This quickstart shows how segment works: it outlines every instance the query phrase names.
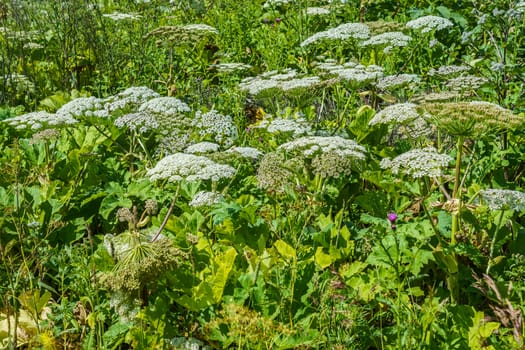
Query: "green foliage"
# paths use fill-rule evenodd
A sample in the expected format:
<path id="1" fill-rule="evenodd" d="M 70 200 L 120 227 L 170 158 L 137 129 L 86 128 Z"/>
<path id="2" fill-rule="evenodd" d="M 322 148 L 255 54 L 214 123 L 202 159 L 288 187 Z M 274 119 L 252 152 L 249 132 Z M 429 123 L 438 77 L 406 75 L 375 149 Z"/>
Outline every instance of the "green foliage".
<path id="1" fill-rule="evenodd" d="M 525 255 L 525 147 L 523 89 L 523 48 L 525 8 L 522 1 L 289 1 L 183 0 L 126 1 L 96 0 L 0 1 L 0 327 L 0 348 L 164 349 L 193 348 L 284 349 L 522 349 L 524 345 Z M 167 153 L 190 152 L 186 147 L 201 148 L 196 154 L 236 173 L 232 176 L 205 176 L 191 163 L 183 163 L 173 154 L 158 166 Z M 412 38 L 367 46 L 362 40 L 334 30 L 344 23 L 366 25 L 372 36 L 395 31 Z M 428 148 L 456 163 L 439 165 L 430 176 L 425 160 L 402 158 L 402 154 Z M 405 23 L 427 16 L 440 16 L 447 28 L 408 28 Z M 211 111 L 232 117 L 233 127 L 224 120 L 209 123 L 203 115 Z M 415 115 L 396 115 L 396 104 L 414 110 Z M 322 31 L 324 37 L 305 46 L 300 43 Z M 246 83 L 258 81 L 260 91 L 245 92 Z M 69 113 L 76 123 L 62 125 L 60 116 Z M 164 103 L 143 107 L 160 94 Z M 170 164 L 178 169 L 176 176 L 169 170 Z"/>

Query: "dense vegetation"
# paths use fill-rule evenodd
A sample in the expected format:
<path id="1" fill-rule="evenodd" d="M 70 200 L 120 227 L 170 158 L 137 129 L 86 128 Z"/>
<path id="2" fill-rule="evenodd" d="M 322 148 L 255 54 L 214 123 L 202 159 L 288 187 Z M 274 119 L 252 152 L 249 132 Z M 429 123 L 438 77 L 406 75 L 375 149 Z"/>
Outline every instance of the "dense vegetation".
<path id="1" fill-rule="evenodd" d="M 293 349 L 524 349 L 525 273 L 525 104 L 524 1 L 255 0 L 0 0 L 0 315 L 0 348 L 85 349 Z"/>

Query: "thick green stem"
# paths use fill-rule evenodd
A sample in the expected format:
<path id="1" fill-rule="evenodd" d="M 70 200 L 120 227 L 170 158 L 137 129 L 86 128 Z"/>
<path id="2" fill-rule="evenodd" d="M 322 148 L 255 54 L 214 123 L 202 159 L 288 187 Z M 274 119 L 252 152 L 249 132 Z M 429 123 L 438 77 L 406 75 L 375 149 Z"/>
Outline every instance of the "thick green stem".
<path id="1" fill-rule="evenodd" d="M 456 211 L 452 217 L 452 225 L 451 240 L 450 242 L 453 246 L 456 242 L 455 236 L 458 230 L 459 224 L 459 213 L 461 205 L 460 204 L 460 196 L 461 190 L 460 186 L 461 180 L 461 164 L 463 148 L 464 137 L 459 135 L 457 143 L 457 151 L 455 169 L 455 174 L 454 187 L 452 197 L 453 200 L 458 202 L 458 207 Z"/>
<path id="2" fill-rule="evenodd" d="M 452 219 L 450 245 L 454 246 L 456 243 L 456 236 L 459 226 L 459 218 L 461 207 L 461 164 L 463 148 L 464 138 L 463 136 L 458 136 L 456 151 L 457 151 L 455 169 L 455 178 L 452 200 L 458 203 L 452 215 Z M 448 271 L 447 281 L 452 303 L 456 303 L 459 295 L 459 274 L 457 268 L 452 271 Z M 454 261 L 453 266 L 458 267 L 457 258 L 454 252 L 452 252 L 451 256 Z"/>

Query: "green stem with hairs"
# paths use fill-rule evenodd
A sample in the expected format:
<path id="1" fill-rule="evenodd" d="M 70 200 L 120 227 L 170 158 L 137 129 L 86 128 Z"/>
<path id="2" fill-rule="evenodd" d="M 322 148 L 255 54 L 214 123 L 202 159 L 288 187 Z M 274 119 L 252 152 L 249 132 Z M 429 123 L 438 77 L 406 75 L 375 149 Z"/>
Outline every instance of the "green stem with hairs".
<path id="1" fill-rule="evenodd" d="M 454 187 L 452 197 L 453 200 L 458 200 L 458 205 L 457 212 L 453 214 L 452 219 L 452 228 L 451 239 L 450 243 L 453 245 L 456 244 L 455 234 L 457 233 L 459 226 L 459 213 L 461 205 L 460 206 L 461 182 L 461 164 L 463 148 L 464 137 L 459 135 L 457 143 L 457 151 L 455 169 L 455 174 Z"/>
<path id="2" fill-rule="evenodd" d="M 455 169 L 455 178 L 454 187 L 452 195 L 452 199 L 458 202 L 458 207 L 452 215 L 450 246 L 454 246 L 456 243 L 456 236 L 459 226 L 459 219 L 461 207 L 461 164 L 464 140 L 464 136 L 459 136 L 457 142 L 456 150 L 457 150 Z M 450 256 L 453 260 L 454 271 L 447 271 L 447 282 L 452 303 L 456 303 L 458 301 L 459 291 L 459 273 L 457 268 L 458 264 L 456 255 L 453 251 Z"/>

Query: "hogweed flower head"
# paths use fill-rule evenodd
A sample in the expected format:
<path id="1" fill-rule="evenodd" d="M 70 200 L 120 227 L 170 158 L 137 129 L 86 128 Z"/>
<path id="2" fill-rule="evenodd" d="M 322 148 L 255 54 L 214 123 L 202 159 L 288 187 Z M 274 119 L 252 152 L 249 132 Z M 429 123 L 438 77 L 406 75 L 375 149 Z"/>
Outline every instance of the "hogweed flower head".
<path id="1" fill-rule="evenodd" d="M 429 15 L 430 16 L 424 16 L 410 21 L 406 23 L 406 27 L 413 29 L 419 29 L 422 33 L 426 33 L 434 30 L 437 31 L 453 26 L 453 23 L 447 19 L 442 17 Z"/>
<path id="2" fill-rule="evenodd" d="M 192 127 L 195 128 L 198 133 L 199 137 L 203 138 L 210 137 L 214 142 L 227 147 L 232 146 L 238 135 L 237 127 L 231 116 L 221 114 L 215 110 L 211 110 L 211 111 L 204 113 L 200 111 L 197 112 L 192 122 Z"/>
<path id="3" fill-rule="evenodd" d="M 189 24 L 187 25 L 162 26 L 155 29 L 146 34 L 144 38 L 155 37 L 160 38 L 156 40 L 157 46 L 167 45 L 170 46 L 174 46 L 186 44 L 192 44 L 214 36 L 219 33 L 217 29 L 211 26 L 204 24 Z"/>
<path id="4" fill-rule="evenodd" d="M 109 113 L 113 113 L 116 111 L 128 111 L 128 110 L 133 112 L 143 104 L 151 99 L 160 97 L 160 94 L 148 88 L 143 86 L 133 87 L 128 88 L 121 92 L 113 96 L 109 97 L 104 100 L 104 107 Z"/>
<path id="5" fill-rule="evenodd" d="M 176 153 L 165 157 L 158 162 L 153 169 L 148 170 L 147 175 L 151 181 L 162 180 L 166 180 L 170 182 L 186 181 L 191 182 L 202 180 L 218 181 L 222 179 L 234 177 L 236 169 L 228 165 L 219 164 L 206 157 L 182 153 Z"/>
<path id="6" fill-rule="evenodd" d="M 220 147 L 218 144 L 211 142 L 204 141 L 196 144 L 191 145 L 186 148 L 184 152 L 190 154 L 200 154 L 213 153 L 218 151 Z"/>
<path id="7" fill-rule="evenodd" d="M 192 199 L 188 204 L 189 206 L 197 208 L 202 207 L 209 207 L 221 202 L 224 198 L 224 197 L 221 193 L 215 192 L 199 191 L 201 192 L 196 193 Z"/>
<path id="8" fill-rule="evenodd" d="M 517 212 L 521 212 L 525 210 L 525 193 L 520 191 L 499 189 L 488 189 L 486 190 L 481 190 L 480 195 L 482 199 L 487 205 L 491 210 L 511 210 Z"/>
<path id="9" fill-rule="evenodd" d="M 459 65 L 444 65 L 446 66 L 441 66 L 437 69 L 433 68 L 429 70 L 428 75 L 431 76 L 446 77 L 444 76 L 454 75 L 460 73 L 467 72 L 471 69 L 470 68 L 469 66 Z"/>
<path id="10" fill-rule="evenodd" d="M 49 113 L 44 111 L 37 111 L 6 119 L 3 121 L 19 130 L 28 129 L 35 131 L 46 129 L 72 125 L 78 123 L 78 120 L 68 115 L 58 114 Z"/>
<path id="11" fill-rule="evenodd" d="M 453 91 L 474 91 L 480 88 L 484 84 L 488 82 L 487 78 L 470 75 L 465 76 L 461 76 L 449 79 L 445 83 L 446 87 Z"/>
<path id="12" fill-rule="evenodd" d="M 145 102 L 140 106 L 139 111 L 143 112 L 159 114 L 166 115 L 172 115 L 181 113 L 190 112 L 191 108 L 187 104 L 176 98 L 172 97 L 156 97 Z"/>
<path id="13" fill-rule="evenodd" d="M 242 63 L 238 63 L 232 62 L 234 63 L 219 63 L 210 65 L 210 68 L 212 68 L 216 70 L 220 73 L 230 73 L 247 70 L 252 68 L 252 66 L 247 64 Z"/>
<path id="14" fill-rule="evenodd" d="M 294 136 L 298 136 L 307 134 L 311 132 L 312 127 L 305 118 L 276 118 L 274 119 L 265 119 L 258 123 L 254 128 L 263 129 L 270 133 L 290 133 Z"/>
<path id="15" fill-rule="evenodd" d="M 135 113 L 130 113 L 117 118 L 113 124 L 119 128 L 126 128 L 132 131 L 136 131 L 140 133 L 146 133 L 146 132 L 159 129 L 159 122 L 153 117 L 146 113 L 139 112 Z"/>
<path id="16" fill-rule="evenodd" d="M 290 156 L 305 160 L 309 160 L 312 172 L 323 177 L 329 177 L 338 178 L 343 175 L 349 175 L 366 157 L 366 149 L 353 140 L 344 138 L 339 136 L 305 136 L 281 145 L 276 150 L 283 151 Z"/>
<path id="17" fill-rule="evenodd" d="M 394 47 L 402 47 L 407 46 L 412 38 L 410 36 L 406 35 L 401 32 L 386 32 L 371 37 L 367 40 L 360 43 L 360 47 L 372 47 L 381 46 L 385 47 L 383 51 L 384 53 L 388 53 Z"/>
<path id="18" fill-rule="evenodd" d="M 325 31 L 319 32 L 311 36 L 302 42 L 299 46 L 304 47 L 310 45 L 319 41 L 328 40 L 337 40 L 341 41 L 351 39 L 366 39 L 370 37 L 370 32 L 369 28 L 365 24 L 359 23 L 346 23 L 340 25 L 337 27 L 329 29 Z"/>
<path id="19" fill-rule="evenodd" d="M 445 130 L 452 135 L 469 137 L 476 136 L 482 136 L 488 133 L 496 133 L 505 129 L 513 129 L 519 126 L 523 125 L 523 118 L 513 114 L 511 111 L 493 103 L 481 101 L 473 101 L 469 102 L 459 102 L 429 103 L 421 105 L 418 109 L 420 112 L 427 113 L 431 116 L 430 120 L 437 126 Z"/>
<path id="20" fill-rule="evenodd" d="M 104 100 L 93 96 L 89 97 L 82 97 L 74 99 L 69 102 L 65 104 L 56 111 L 56 114 L 62 117 L 67 117 L 80 119 L 91 118 L 107 118 L 110 116 L 108 112 L 104 106 Z"/>
<path id="21" fill-rule="evenodd" d="M 385 107 L 383 110 L 376 113 L 374 117 L 369 121 L 368 125 L 387 124 L 404 124 L 412 121 L 421 117 L 418 112 L 415 104 L 411 103 L 400 103 Z"/>
<path id="22" fill-rule="evenodd" d="M 321 16 L 328 15 L 330 14 L 330 10 L 325 8 L 319 7 L 308 7 L 306 10 L 306 14 L 312 16 Z"/>
<path id="23" fill-rule="evenodd" d="M 128 13 L 112 12 L 114 13 L 106 14 L 101 15 L 114 21 L 129 20 L 138 20 L 142 18 L 142 16 L 137 14 L 132 13 Z"/>
<path id="24" fill-rule="evenodd" d="M 30 140 L 29 143 L 31 144 L 35 144 L 41 142 L 48 142 L 57 138 L 61 135 L 60 134 L 59 130 L 55 129 L 44 129 L 44 130 L 37 132 L 32 135 Z"/>
<path id="25" fill-rule="evenodd" d="M 391 75 L 380 78 L 376 84 L 376 88 L 377 87 L 382 90 L 391 90 L 412 84 L 417 84 L 421 80 L 417 74 L 397 74 L 395 75 Z"/>
<path id="26" fill-rule="evenodd" d="M 383 68 L 376 65 L 365 66 L 354 62 L 348 62 L 342 65 L 336 63 L 331 61 L 316 63 L 315 67 L 320 70 L 324 71 L 330 75 L 336 75 L 339 80 L 347 81 L 362 84 L 373 82 L 379 79 L 383 76 Z"/>
<path id="27" fill-rule="evenodd" d="M 226 152 L 239 154 L 240 156 L 244 158 L 248 158 L 252 160 L 257 160 L 264 154 L 259 149 L 251 147 L 242 147 L 234 146 L 226 151 Z"/>
<path id="28" fill-rule="evenodd" d="M 239 84 L 239 88 L 255 96 L 271 90 L 280 90 L 284 92 L 292 92 L 295 90 L 303 91 L 316 86 L 321 82 L 319 77 L 315 76 L 300 76 L 294 69 L 287 69 L 283 72 L 273 71 L 266 72 L 256 77 L 251 77 L 243 79 Z"/>
<path id="29" fill-rule="evenodd" d="M 365 22 L 365 23 L 369 28 L 371 35 L 376 35 L 381 34 L 387 32 L 399 32 L 404 30 L 405 26 L 404 24 L 397 22 L 378 20 L 379 21 L 375 21 Z"/>
<path id="30" fill-rule="evenodd" d="M 256 177 L 258 181 L 258 187 L 271 191 L 282 192 L 286 187 L 295 185 L 294 181 L 295 173 L 301 171 L 304 167 L 304 162 L 300 159 L 295 158 L 287 159 L 282 152 L 271 152 L 264 155 L 261 160 L 258 167 Z"/>
<path id="31" fill-rule="evenodd" d="M 385 169 L 389 169 L 395 174 L 401 173 L 415 178 L 426 177 L 435 177 L 443 175 L 442 169 L 448 166 L 448 165 L 453 159 L 453 158 L 445 154 L 438 153 L 436 149 L 431 147 L 420 149 L 415 149 L 402 154 L 393 159 L 387 158 L 382 159 L 380 163 L 381 168 Z"/>

